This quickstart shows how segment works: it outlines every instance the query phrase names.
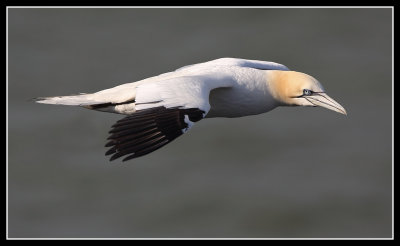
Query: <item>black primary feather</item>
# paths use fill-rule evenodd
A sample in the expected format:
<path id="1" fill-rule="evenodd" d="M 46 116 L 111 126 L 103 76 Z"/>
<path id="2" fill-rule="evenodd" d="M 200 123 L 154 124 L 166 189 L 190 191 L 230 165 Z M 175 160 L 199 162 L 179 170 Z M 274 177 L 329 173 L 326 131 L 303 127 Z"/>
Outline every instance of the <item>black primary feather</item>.
<path id="1" fill-rule="evenodd" d="M 106 155 L 112 155 L 110 161 L 114 160 L 120 157 L 129 155 L 122 160 L 124 161 L 148 154 L 162 147 L 183 134 L 183 130 L 189 127 L 185 120 L 186 114 L 191 122 L 197 122 L 203 118 L 205 112 L 196 108 L 173 108 L 157 107 L 148 109 L 140 110 L 116 122 L 110 131 L 109 142 L 104 146 L 111 147 L 106 153 Z"/>

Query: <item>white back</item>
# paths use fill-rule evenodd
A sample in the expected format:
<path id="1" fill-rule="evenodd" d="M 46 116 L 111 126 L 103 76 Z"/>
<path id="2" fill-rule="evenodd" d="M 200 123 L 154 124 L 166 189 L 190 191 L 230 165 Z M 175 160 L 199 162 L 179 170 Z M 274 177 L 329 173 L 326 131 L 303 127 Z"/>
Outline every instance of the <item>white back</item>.
<path id="1" fill-rule="evenodd" d="M 273 62 L 265 61 L 253 60 L 249 60 L 237 58 L 221 58 L 202 63 L 195 64 L 182 67 L 174 71 L 181 71 L 188 70 L 186 71 L 201 69 L 208 67 L 223 66 L 233 66 L 253 68 L 257 69 L 266 70 L 282 70 L 287 71 L 290 69 L 285 66 L 281 64 Z"/>

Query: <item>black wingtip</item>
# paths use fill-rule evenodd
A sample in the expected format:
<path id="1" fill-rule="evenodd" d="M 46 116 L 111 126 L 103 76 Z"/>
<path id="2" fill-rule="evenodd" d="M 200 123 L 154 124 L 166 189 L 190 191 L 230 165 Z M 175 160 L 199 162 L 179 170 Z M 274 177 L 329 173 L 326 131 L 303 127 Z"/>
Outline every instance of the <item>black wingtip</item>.
<path id="1" fill-rule="evenodd" d="M 120 157 L 121 156 L 117 155 L 119 153 L 115 153 L 117 154 L 112 155 L 109 160 L 110 162 Z"/>
<path id="2" fill-rule="evenodd" d="M 126 157 L 122 160 L 124 162 L 135 158 L 135 155 L 133 154 L 131 155 L 130 155 Z"/>
<path id="3" fill-rule="evenodd" d="M 188 109 L 180 108 L 173 108 L 157 107 L 138 111 L 116 122 L 112 127 L 109 133 L 112 135 L 107 138 L 110 141 L 106 143 L 105 147 L 112 147 L 106 153 L 106 155 L 112 155 L 109 160 L 112 161 L 120 157 L 125 156 L 123 162 L 148 154 L 162 147 L 181 135 L 183 134 L 183 130 L 188 127 L 188 123 L 186 121 L 188 116 L 190 121 L 195 122 L 203 118 L 204 114 L 203 110 L 192 108 Z"/>
<path id="4" fill-rule="evenodd" d="M 110 147 L 114 145 L 115 145 L 115 141 L 109 141 L 109 143 L 108 141 L 104 147 Z"/>
<path id="5" fill-rule="evenodd" d="M 115 145 L 114 147 L 113 147 L 106 152 L 105 154 L 106 156 L 116 153 L 116 149 L 117 149 Z"/>

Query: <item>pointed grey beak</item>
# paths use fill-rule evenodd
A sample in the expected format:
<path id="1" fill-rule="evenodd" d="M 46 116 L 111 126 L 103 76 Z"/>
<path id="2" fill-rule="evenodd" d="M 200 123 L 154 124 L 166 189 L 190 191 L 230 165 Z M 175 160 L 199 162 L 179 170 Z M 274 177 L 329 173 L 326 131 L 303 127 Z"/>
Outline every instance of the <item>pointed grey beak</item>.
<path id="1" fill-rule="evenodd" d="M 325 93 L 321 92 L 317 92 L 319 93 L 313 93 L 312 95 L 308 96 L 304 96 L 309 102 L 316 106 L 320 106 L 337 112 L 342 114 L 347 115 L 347 113 L 345 109 L 337 102 L 330 97 Z"/>

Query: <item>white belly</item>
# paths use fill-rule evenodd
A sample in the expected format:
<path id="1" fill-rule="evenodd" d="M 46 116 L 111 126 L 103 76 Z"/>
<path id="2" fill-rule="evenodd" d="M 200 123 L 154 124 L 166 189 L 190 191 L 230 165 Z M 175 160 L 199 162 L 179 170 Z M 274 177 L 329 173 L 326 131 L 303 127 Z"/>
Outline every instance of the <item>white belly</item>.
<path id="1" fill-rule="evenodd" d="M 267 91 L 262 91 L 246 90 L 234 88 L 219 88 L 211 91 L 209 100 L 210 100 L 211 109 L 205 118 L 222 117 L 229 117 L 227 118 L 240 117 L 250 115 L 254 115 L 267 112 L 273 109 L 279 105 L 277 103 Z"/>

